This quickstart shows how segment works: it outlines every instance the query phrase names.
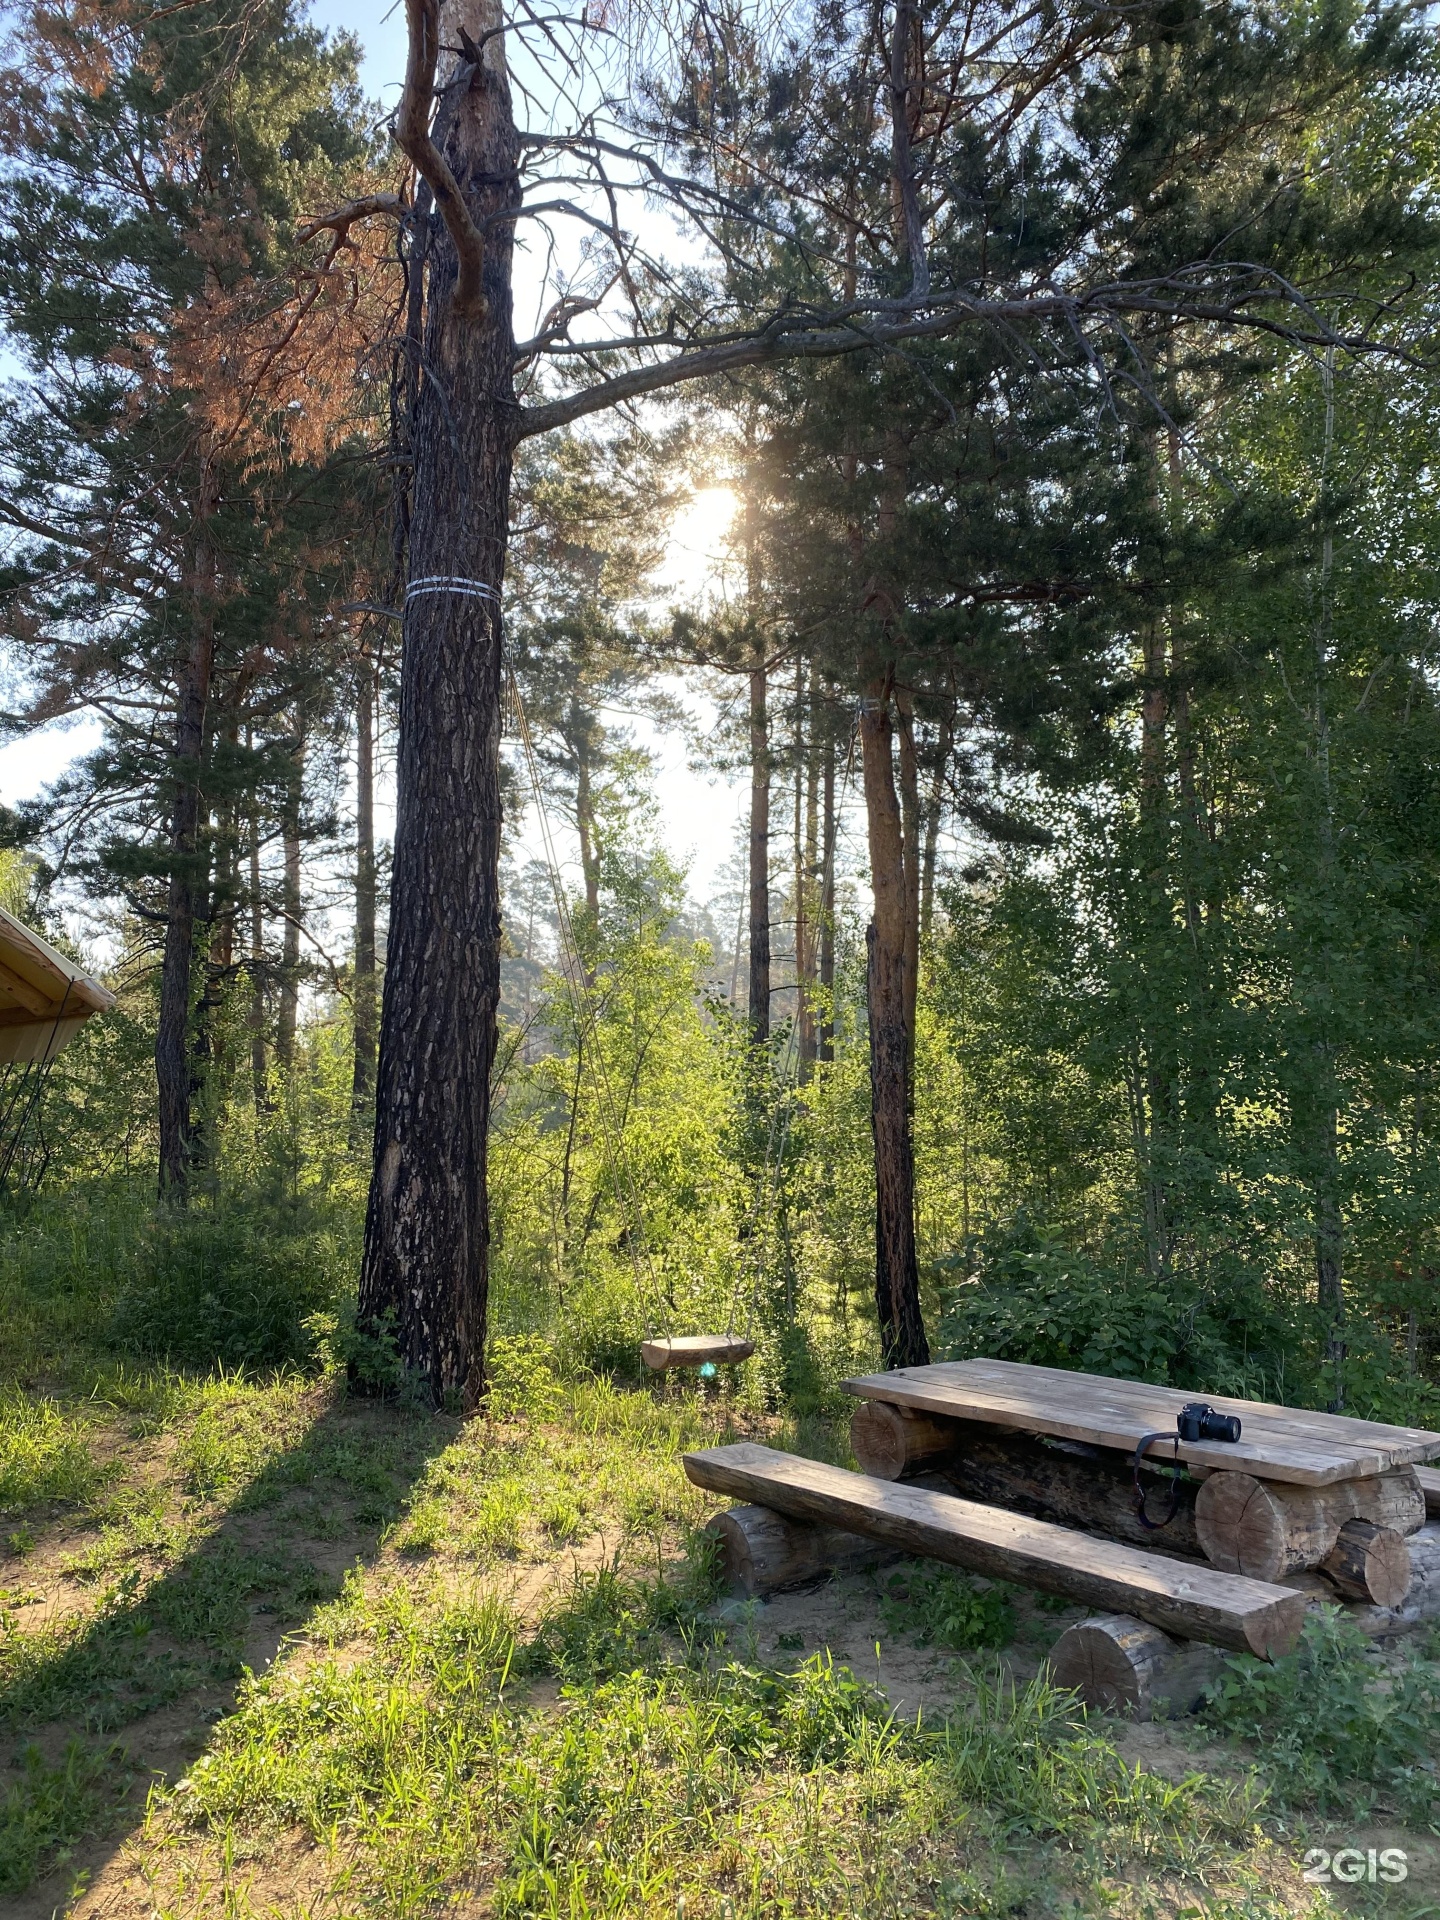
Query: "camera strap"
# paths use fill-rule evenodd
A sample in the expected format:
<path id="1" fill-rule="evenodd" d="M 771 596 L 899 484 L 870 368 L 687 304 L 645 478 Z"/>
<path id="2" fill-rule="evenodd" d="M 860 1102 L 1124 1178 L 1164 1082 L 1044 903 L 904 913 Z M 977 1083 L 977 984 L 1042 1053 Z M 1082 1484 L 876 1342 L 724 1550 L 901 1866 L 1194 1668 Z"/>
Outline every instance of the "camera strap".
<path id="1" fill-rule="evenodd" d="M 1181 1497 L 1182 1472 L 1178 1455 L 1180 1436 L 1176 1431 L 1156 1431 L 1143 1435 L 1134 1452 L 1132 1470 L 1136 1499 L 1136 1512 L 1142 1526 L 1151 1531 L 1158 1531 L 1171 1524 L 1178 1514 Z M 1174 1449 L 1168 1508 L 1162 1519 L 1156 1520 L 1147 1515 L 1146 1490 L 1141 1478 L 1141 1465 L 1149 1447 L 1155 1442 L 1169 1439 Z"/>

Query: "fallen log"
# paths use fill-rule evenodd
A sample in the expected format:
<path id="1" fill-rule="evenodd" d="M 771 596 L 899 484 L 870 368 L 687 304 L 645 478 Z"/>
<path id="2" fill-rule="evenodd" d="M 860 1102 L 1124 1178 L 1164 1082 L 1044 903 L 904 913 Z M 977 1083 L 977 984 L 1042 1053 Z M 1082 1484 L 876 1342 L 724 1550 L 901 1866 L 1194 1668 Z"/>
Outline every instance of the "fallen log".
<path id="1" fill-rule="evenodd" d="M 910 1553 L 942 1560 L 984 1575 L 1059 1594 L 1102 1612 L 1128 1612 L 1175 1634 L 1270 1656 L 1288 1651 L 1297 1638 L 1308 1603 L 1307 1596 L 1206 1567 L 1172 1559 L 953 1496 L 877 1480 L 749 1443 L 685 1454 L 684 1470 L 695 1485 L 799 1518 L 866 1534 Z"/>
<path id="2" fill-rule="evenodd" d="M 1054 1684 L 1077 1691 L 1086 1706 L 1109 1713 L 1124 1712 L 1141 1721 L 1176 1718 L 1194 1711 L 1207 1686 L 1222 1671 L 1224 1654 L 1206 1643 L 1179 1640 L 1132 1616 L 1111 1614 L 1093 1617 L 1069 1627 L 1060 1635 L 1048 1658 Z"/>
<path id="3" fill-rule="evenodd" d="M 789 1517 L 760 1506 L 743 1504 L 711 1517 L 704 1530 L 719 1542 L 721 1576 L 726 1584 L 752 1597 L 802 1585 L 837 1572 L 882 1565 L 898 1557 L 898 1550 L 866 1536 Z"/>
<path id="4" fill-rule="evenodd" d="M 1214 1565 L 1273 1583 L 1291 1572 L 1323 1566 L 1348 1522 L 1360 1520 L 1399 1536 L 1416 1531 L 1424 1522 L 1424 1497 L 1414 1469 L 1407 1467 L 1382 1475 L 1312 1487 L 1260 1479 L 1246 1472 L 1213 1472 L 1204 1479 L 1195 1504 L 1195 1528 L 1200 1548 Z"/>

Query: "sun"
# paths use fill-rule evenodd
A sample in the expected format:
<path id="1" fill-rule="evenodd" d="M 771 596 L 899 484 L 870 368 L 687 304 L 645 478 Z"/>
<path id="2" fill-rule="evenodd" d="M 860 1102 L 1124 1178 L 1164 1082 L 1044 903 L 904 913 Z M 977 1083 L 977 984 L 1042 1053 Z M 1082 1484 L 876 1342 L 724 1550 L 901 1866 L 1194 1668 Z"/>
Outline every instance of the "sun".
<path id="1" fill-rule="evenodd" d="M 739 503 L 737 494 L 728 485 L 696 488 L 672 521 L 667 545 L 666 572 L 679 580 L 694 580 L 697 574 L 716 572 L 729 557 L 732 528 Z"/>

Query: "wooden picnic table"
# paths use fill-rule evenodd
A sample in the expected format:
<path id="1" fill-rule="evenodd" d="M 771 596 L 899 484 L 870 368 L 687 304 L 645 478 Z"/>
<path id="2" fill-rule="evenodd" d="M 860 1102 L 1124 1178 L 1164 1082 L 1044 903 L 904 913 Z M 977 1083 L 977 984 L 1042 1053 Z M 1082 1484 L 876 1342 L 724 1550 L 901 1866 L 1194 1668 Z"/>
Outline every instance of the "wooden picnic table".
<path id="1" fill-rule="evenodd" d="M 1314 1487 L 1374 1476 L 1440 1456 L 1440 1433 L 1070 1371 L 988 1358 L 899 1369 L 845 1381 L 843 1389 L 858 1398 L 881 1401 L 942 1417 L 980 1422 L 1130 1452 L 1149 1431 L 1175 1435 L 1177 1412 L 1188 1403 L 1203 1399 L 1219 1411 L 1241 1417 L 1242 1430 L 1239 1442 L 1179 1442 L 1178 1459 L 1190 1466 L 1248 1473 L 1260 1479 Z M 1157 1461 L 1169 1462 L 1172 1450 L 1169 1445 L 1152 1450 Z"/>
<path id="2" fill-rule="evenodd" d="M 964 1436 L 987 1432 L 1012 1449 L 1036 1444 L 1002 1436 L 1033 1435 L 1131 1455 L 1149 1433 L 1163 1436 L 1149 1451 L 1157 1466 L 1177 1459 L 1203 1482 L 1193 1500 L 1193 1541 L 1216 1568 L 1271 1582 L 1298 1571 L 1321 1569 L 1347 1596 L 1397 1605 L 1412 1576 L 1406 1538 L 1424 1524 L 1427 1497 L 1416 1464 L 1440 1456 L 1440 1433 L 1013 1362 L 978 1359 L 897 1370 L 844 1382 L 846 1390 L 875 1409 L 857 1415 L 853 1430 L 857 1457 L 893 1450 L 893 1469 L 977 1444 Z M 1237 1442 L 1179 1441 L 1175 1419 L 1183 1405 L 1199 1399 L 1242 1422 Z M 1067 1513 L 1081 1518 L 1082 1506 L 1072 1485 Z M 1161 1526 L 1153 1540 L 1162 1551 L 1169 1543 Z M 1072 1481 L 1084 1468 L 1072 1460 L 1067 1470 Z M 1096 1478 L 1105 1476 L 1094 1451 Z"/>

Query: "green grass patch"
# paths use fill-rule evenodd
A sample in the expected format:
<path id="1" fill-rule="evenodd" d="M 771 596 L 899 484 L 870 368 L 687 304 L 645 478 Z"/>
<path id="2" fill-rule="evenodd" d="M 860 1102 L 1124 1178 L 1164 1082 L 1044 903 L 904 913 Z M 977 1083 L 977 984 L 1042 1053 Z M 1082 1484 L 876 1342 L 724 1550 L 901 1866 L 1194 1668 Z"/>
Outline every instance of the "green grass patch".
<path id="1" fill-rule="evenodd" d="M 14 1389 L 0 1394 L 0 1519 L 14 1517 L 39 1504 L 51 1501 L 81 1502 L 93 1496 L 104 1480 L 104 1471 L 93 1455 L 84 1425 L 50 1399 L 33 1399 Z"/>
<path id="2" fill-rule="evenodd" d="M 25 1748 L 18 1760 L 20 1777 L 5 1791 L 0 1804 L 0 1894 L 19 1894 L 27 1888 L 41 1867 L 51 1865 L 81 1838 L 107 1830 L 113 1820 L 117 1799 L 123 1796 L 129 1778 L 120 1748 L 94 1749 L 72 1739 L 57 1764 L 47 1764 L 37 1747 Z"/>

